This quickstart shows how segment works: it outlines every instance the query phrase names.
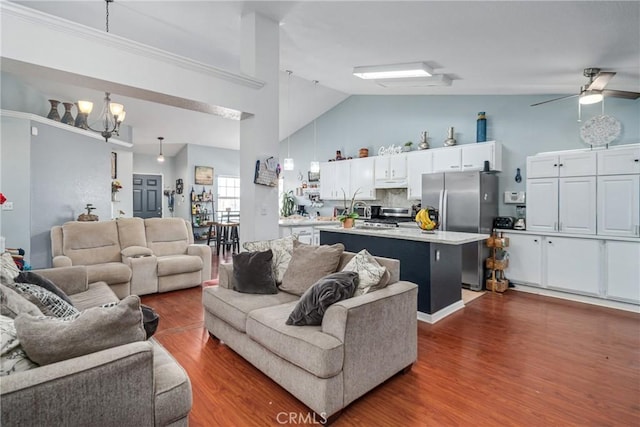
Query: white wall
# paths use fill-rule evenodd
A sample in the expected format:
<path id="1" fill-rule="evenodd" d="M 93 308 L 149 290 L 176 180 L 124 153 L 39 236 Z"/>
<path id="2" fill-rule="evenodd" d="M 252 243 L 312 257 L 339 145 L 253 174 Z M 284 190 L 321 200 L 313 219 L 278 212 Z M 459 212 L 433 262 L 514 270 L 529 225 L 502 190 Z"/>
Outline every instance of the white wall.
<path id="1" fill-rule="evenodd" d="M 578 135 L 581 124 L 577 122 L 577 99 L 570 99 L 530 108 L 530 104 L 553 98 L 554 96 L 506 96 L 352 96 L 317 119 L 317 157 L 321 162 L 335 157 L 336 150 L 341 150 L 343 156 L 357 157 L 359 148 L 369 148 L 369 155 L 375 155 L 381 146 L 398 145 L 410 140 L 414 142 L 414 148 L 419 142 L 421 131 L 429 131 L 431 148 L 442 147 L 449 127 L 454 126 L 458 144 L 475 143 L 477 113 L 484 110 L 487 114 L 487 139 L 500 141 L 503 146 L 503 172 L 499 174 L 499 191 L 524 191 L 526 182 L 526 157 L 540 152 L 586 148 Z M 605 113 L 617 118 L 622 124 L 622 133 L 615 145 L 640 142 L 640 100 L 633 101 L 613 98 L 605 98 Z M 286 190 L 300 186 L 297 177 L 300 172 L 306 177 L 313 154 L 313 122 L 291 136 L 291 155 L 295 161 L 296 167 L 294 171 L 284 173 Z M 599 104 L 583 109 L 583 122 L 601 112 Z M 500 215 L 515 215 L 515 207 L 500 205 Z M 327 201 L 320 214 L 329 215 L 335 203 Z M 287 152 L 287 140 L 280 142 L 280 158 L 285 157 Z M 522 183 L 514 182 L 516 168 L 521 168 Z M 303 199 L 298 197 L 298 203 L 310 204 Z M 406 206 L 410 206 L 412 202 L 406 201 Z"/>

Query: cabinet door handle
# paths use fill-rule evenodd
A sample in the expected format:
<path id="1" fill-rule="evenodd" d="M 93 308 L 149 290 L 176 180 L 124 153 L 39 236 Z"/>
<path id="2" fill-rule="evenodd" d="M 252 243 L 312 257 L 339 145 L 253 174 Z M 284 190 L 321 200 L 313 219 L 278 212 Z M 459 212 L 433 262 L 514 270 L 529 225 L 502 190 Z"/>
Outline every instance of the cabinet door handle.
<path id="1" fill-rule="evenodd" d="M 474 165 L 470 164 L 466 164 L 462 166 L 466 167 L 471 167 Z"/>
<path id="2" fill-rule="evenodd" d="M 548 243 L 551 244 L 552 244 L 552 241 L 549 240 Z"/>
<path id="3" fill-rule="evenodd" d="M 450 168 L 454 169 L 458 167 L 457 165 L 451 165 Z"/>
<path id="4" fill-rule="evenodd" d="M 436 250 L 435 253 L 435 261 L 439 261 L 440 259 L 440 250 Z"/>
<path id="5" fill-rule="evenodd" d="M 562 222 L 560 222 L 558 227 L 558 231 L 561 231 L 562 229 Z"/>
<path id="6" fill-rule="evenodd" d="M 558 226 L 557 222 L 554 222 L 554 228 L 553 226 L 554 231 L 558 231 Z"/>
<path id="7" fill-rule="evenodd" d="M 534 242 L 537 243 L 538 243 L 538 239 L 534 239 Z"/>
<path id="8" fill-rule="evenodd" d="M 564 164 L 560 163 L 559 166 L 562 167 L 563 165 Z"/>
<path id="9" fill-rule="evenodd" d="M 639 161 L 640 163 L 640 159 L 635 159 L 634 162 L 638 163 Z"/>
<path id="10" fill-rule="evenodd" d="M 557 163 L 552 166 L 557 167 L 558 167 L 558 164 Z"/>

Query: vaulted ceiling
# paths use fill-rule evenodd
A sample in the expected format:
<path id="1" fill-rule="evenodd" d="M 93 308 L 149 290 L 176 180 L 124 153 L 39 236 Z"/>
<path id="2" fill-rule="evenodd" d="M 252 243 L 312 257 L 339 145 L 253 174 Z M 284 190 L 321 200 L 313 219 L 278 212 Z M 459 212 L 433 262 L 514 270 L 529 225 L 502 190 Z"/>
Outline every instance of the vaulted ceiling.
<path id="1" fill-rule="evenodd" d="M 146 44 L 235 72 L 240 72 L 240 21 L 243 13 L 257 11 L 280 23 L 281 115 L 281 139 L 352 94 L 382 95 L 389 94 L 451 95 L 522 94 L 575 94 L 587 80 L 582 74 L 583 68 L 596 67 L 617 73 L 606 88 L 640 92 L 640 2 L 636 1 L 314 1 L 116 1 L 110 5 L 110 32 Z M 127 123 L 135 128 L 134 151 L 151 154 L 157 150 L 156 137 L 164 135 L 169 156 L 185 143 L 238 148 L 238 123 L 202 114 L 137 100 L 121 94 L 119 98 L 127 106 Z M 410 62 L 425 61 L 439 74 L 445 74 L 453 80 L 451 86 L 410 88 L 387 88 L 352 76 L 353 66 Z M 101 30 L 105 28 L 105 3 L 94 1 L 17 1 L 22 5 Z M 24 73 L 21 79 L 47 94 L 81 98 L 86 90 Z M 292 70 L 291 96 L 292 114 L 287 118 L 285 98 L 287 81 L 284 70 Z M 311 80 L 321 81 L 316 94 Z"/>

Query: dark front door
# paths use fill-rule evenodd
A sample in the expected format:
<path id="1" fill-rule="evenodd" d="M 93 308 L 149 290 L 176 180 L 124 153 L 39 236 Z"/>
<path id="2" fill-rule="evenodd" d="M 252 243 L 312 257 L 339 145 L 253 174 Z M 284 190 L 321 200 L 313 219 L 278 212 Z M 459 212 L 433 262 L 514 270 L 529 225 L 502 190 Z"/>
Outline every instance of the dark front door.
<path id="1" fill-rule="evenodd" d="M 162 184 L 161 175 L 133 174 L 133 215 L 136 217 L 145 218 L 162 217 Z"/>

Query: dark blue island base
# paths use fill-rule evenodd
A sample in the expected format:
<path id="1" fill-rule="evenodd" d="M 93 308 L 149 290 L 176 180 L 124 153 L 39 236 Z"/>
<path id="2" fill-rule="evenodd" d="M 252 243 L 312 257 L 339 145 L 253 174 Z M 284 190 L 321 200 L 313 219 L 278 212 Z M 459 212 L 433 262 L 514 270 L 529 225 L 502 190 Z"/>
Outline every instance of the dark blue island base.
<path id="1" fill-rule="evenodd" d="M 462 245 L 456 245 L 390 238 L 356 234 L 349 234 L 320 230 L 320 244 L 329 244 L 342 243 L 347 251 L 356 253 L 365 248 L 371 255 L 398 259 L 400 263 L 400 279 L 416 283 L 419 287 L 418 294 L 418 311 L 430 315 L 434 314 L 457 303 L 462 307 L 461 297 L 462 287 Z"/>

